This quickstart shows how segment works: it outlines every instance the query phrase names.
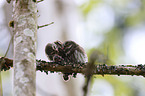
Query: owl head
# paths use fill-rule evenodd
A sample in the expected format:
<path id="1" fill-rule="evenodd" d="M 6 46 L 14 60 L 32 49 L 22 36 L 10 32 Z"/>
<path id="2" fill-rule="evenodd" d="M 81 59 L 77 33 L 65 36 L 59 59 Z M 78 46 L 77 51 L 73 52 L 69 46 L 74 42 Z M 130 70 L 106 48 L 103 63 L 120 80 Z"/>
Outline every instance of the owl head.
<path id="1" fill-rule="evenodd" d="M 45 48 L 45 52 L 47 56 L 50 60 L 53 60 L 54 55 L 57 54 L 56 45 L 51 43 L 48 43 Z"/>
<path id="2" fill-rule="evenodd" d="M 75 47 L 79 45 L 77 44 L 73 41 L 67 41 L 63 43 L 63 46 L 67 48 Z"/>

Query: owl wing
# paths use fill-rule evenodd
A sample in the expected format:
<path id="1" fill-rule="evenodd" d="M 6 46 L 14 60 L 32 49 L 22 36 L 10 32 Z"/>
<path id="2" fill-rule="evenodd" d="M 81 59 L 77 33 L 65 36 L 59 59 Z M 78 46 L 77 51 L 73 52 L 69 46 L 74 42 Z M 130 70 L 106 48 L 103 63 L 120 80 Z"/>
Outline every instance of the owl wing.
<path id="1" fill-rule="evenodd" d="M 77 46 L 77 47 L 70 50 L 70 52 L 68 52 L 67 57 L 69 60 L 68 61 L 72 63 L 84 63 L 88 62 L 88 59 L 86 54 L 83 48 L 79 46 Z"/>
<path id="2" fill-rule="evenodd" d="M 74 56 L 77 61 L 77 63 L 80 62 L 80 63 L 84 63 L 88 62 L 88 59 L 86 54 L 83 48 L 79 46 L 79 48 L 78 49 L 74 51 Z"/>

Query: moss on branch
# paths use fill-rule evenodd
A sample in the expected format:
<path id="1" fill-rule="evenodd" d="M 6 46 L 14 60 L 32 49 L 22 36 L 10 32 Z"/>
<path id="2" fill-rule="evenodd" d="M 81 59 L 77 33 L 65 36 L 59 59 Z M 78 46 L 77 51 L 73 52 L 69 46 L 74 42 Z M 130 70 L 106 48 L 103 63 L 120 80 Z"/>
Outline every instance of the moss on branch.
<path id="1" fill-rule="evenodd" d="M 99 65 L 95 65 L 95 67 L 93 71 L 93 74 L 96 75 L 119 75 L 117 76 L 124 75 L 131 75 L 131 76 L 135 75 L 140 76 L 144 76 L 145 78 L 145 65 L 140 64 L 138 65 L 117 65 L 109 66 L 106 64 L 101 64 Z M 87 63 L 83 64 L 85 63 L 80 64 L 82 63 L 76 64 L 57 64 L 57 62 L 48 62 L 41 60 L 36 60 L 36 66 L 37 66 L 36 70 L 38 71 L 45 72 L 47 75 L 48 71 L 52 72 L 56 72 L 71 73 L 80 73 L 85 74 L 86 68 L 87 70 L 86 66 L 87 68 Z M 5 63 L 2 65 L 1 70 L 5 70 L 3 71 L 9 70 L 12 66 L 13 68 L 13 61 L 12 59 L 4 58 L 5 62 L 4 60 Z"/>

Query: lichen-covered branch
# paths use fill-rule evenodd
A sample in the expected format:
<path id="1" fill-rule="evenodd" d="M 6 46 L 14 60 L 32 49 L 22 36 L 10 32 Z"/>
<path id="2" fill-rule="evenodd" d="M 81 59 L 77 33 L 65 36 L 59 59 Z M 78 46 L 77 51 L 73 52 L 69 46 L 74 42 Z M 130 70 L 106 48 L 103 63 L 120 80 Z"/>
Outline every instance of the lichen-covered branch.
<path id="1" fill-rule="evenodd" d="M 108 75 L 119 75 L 117 76 L 124 75 L 133 75 L 131 76 L 135 75 L 139 76 L 142 75 L 140 76 L 145 76 L 145 65 L 140 65 L 142 64 L 134 66 L 132 65 L 121 65 L 117 66 L 115 65 L 111 66 L 107 66 L 107 64 L 101 64 L 99 65 L 95 65 L 95 67 L 93 71 L 93 75 L 103 75 L 101 76 Z M 47 62 L 39 60 L 38 62 L 37 60 L 37 70 L 44 71 L 50 71 L 61 72 L 76 73 L 80 73 L 85 74 L 87 67 L 86 69 L 87 63 L 83 64 L 75 64 L 63 65 L 57 64 L 54 62 Z"/>
<path id="2" fill-rule="evenodd" d="M 36 2 L 33 2 L 33 0 L 13 0 L 13 11 L 14 29 L 14 57 L 13 55 L 14 63 L 14 96 L 35 96 L 36 94 L 36 78 L 36 64 L 35 66 L 36 58 L 36 45 L 37 23 L 37 11 Z"/>
<path id="3" fill-rule="evenodd" d="M 96 75 L 119 75 L 117 76 L 124 75 L 129 75 L 133 76 L 134 75 L 141 76 L 145 76 L 145 65 L 140 64 L 138 65 L 132 66 L 134 65 L 118 65 L 120 66 L 115 65 L 109 66 L 106 64 L 102 64 L 98 65 L 95 65 L 95 67 L 93 71 L 93 74 Z M 66 65 L 62 64 L 58 64 L 54 62 L 48 62 L 41 60 L 36 60 L 36 63 L 37 71 L 45 72 L 47 73 L 48 71 L 53 72 L 61 72 L 65 73 L 63 72 L 74 73 L 80 73 L 85 74 L 86 69 L 87 65 L 87 63 L 83 64 L 72 64 Z M 11 69 L 9 68 L 13 66 L 13 60 L 6 58 L 5 59 L 5 64 L 3 65 L 1 70 L 6 70 L 4 71 Z"/>

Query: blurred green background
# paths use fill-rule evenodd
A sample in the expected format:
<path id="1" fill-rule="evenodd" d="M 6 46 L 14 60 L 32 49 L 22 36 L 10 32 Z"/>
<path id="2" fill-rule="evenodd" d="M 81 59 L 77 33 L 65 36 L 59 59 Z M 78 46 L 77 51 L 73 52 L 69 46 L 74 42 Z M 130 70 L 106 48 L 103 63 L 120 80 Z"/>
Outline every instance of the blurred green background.
<path id="1" fill-rule="evenodd" d="M 84 48 L 88 56 L 89 57 L 94 50 L 98 53 L 96 64 L 100 64 L 105 63 L 109 65 L 113 65 L 124 64 L 122 65 L 130 64 L 134 65 L 141 64 L 145 64 L 145 0 L 45 0 L 37 5 L 39 10 L 38 15 L 40 15 L 38 18 L 38 25 L 48 24 L 46 23 L 54 22 L 54 24 L 42 29 L 38 30 L 38 40 L 37 59 L 43 59 L 47 61 L 47 57 L 45 56 L 44 49 L 46 44 L 58 40 L 64 41 L 68 40 L 72 40 L 76 42 Z M 145 92 L 145 82 L 144 77 L 136 76 L 108 76 L 94 75 L 91 84 L 91 88 L 89 88 L 89 96 L 144 96 Z M 83 96 L 82 87 L 84 83 L 85 79 L 83 75 L 78 74 L 76 79 L 72 78 L 69 82 L 63 82 L 61 74 L 56 73 L 47 75 L 38 71 L 36 80 L 37 86 L 37 96 L 47 96 L 53 94 L 59 96 Z M 11 4 L 7 4 L 5 0 L 1 0 L 0 3 L 0 39 L 0 56 L 4 56 L 6 50 L 10 39 L 12 34 L 12 29 L 8 27 L 8 23 L 12 18 L 12 9 Z M 13 91 L 12 86 L 12 69 L 6 72 L 2 72 L 2 80 L 4 96 L 12 96 Z M 13 47 L 11 46 L 10 50 L 7 57 L 9 58 L 13 58 Z"/>
<path id="2" fill-rule="evenodd" d="M 98 54 L 96 63 L 100 63 L 115 64 L 115 65 L 122 64 L 140 64 L 138 63 L 144 64 L 145 60 L 144 57 L 145 57 L 144 53 L 145 53 L 144 49 L 145 41 L 145 12 L 144 14 L 145 8 L 145 1 L 143 0 L 87 0 L 87 1 L 82 4 L 81 3 L 80 9 L 83 14 L 84 20 L 88 34 L 92 33 L 96 37 L 100 36 L 99 40 L 100 42 L 97 46 L 95 45 L 94 44 L 93 48 L 88 48 L 87 52 L 89 56 L 93 50 L 97 50 Z M 104 76 L 106 77 L 98 76 L 94 76 L 97 78 L 93 78 L 92 88 L 90 90 L 90 96 L 144 96 L 144 91 L 143 91 L 145 87 L 144 85 L 145 81 L 143 77 L 131 76 Z M 92 42 L 93 42 L 97 41 L 97 37 L 96 39 L 92 40 Z M 91 37 L 88 39 L 92 39 Z"/>

